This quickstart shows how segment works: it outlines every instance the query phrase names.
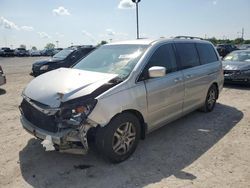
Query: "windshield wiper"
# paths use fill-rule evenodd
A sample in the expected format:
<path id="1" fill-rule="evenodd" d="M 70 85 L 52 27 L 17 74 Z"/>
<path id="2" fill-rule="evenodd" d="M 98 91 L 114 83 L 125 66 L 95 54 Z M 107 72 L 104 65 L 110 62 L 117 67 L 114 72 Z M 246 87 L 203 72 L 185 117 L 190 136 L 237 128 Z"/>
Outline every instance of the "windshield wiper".
<path id="1" fill-rule="evenodd" d="M 109 81 L 109 83 L 116 84 L 120 83 L 124 81 L 124 78 L 122 78 L 118 76 Z"/>

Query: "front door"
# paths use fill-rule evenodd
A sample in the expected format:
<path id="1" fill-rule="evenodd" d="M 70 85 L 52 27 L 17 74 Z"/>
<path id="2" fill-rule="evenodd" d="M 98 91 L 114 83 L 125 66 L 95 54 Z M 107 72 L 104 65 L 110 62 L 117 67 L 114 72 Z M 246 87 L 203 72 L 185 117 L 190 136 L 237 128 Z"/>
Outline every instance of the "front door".
<path id="1" fill-rule="evenodd" d="M 165 44 L 159 47 L 158 47 L 149 60 L 143 72 L 144 75 L 148 73 L 148 69 L 154 66 L 161 66 L 166 68 L 166 74 L 164 77 L 154 78 L 150 78 L 147 76 L 144 80 L 147 96 L 147 110 L 148 114 L 147 119 L 148 127 L 149 131 L 159 127 L 174 119 L 182 114 L 182 108 L 184 95 L 184 91 L 183 76 L 182 71 L 177 71 L 177 67 L 175 55 L 173 48 L 171 44 Z"/>

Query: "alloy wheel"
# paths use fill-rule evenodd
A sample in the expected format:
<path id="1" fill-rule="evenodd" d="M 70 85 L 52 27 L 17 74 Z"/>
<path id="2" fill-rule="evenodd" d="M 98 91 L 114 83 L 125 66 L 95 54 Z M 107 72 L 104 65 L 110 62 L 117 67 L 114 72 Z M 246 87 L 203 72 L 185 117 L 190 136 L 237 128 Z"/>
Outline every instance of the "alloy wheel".
<path id="1" fill-rule="evenodd" d="M 216 91 L 213 89 L 212 88 L 209 92 L 207 102 L 207 106 L 208 104 L 209 109 L 212 109 L 216 101 Z"/>
<path id="2" fill-rule="evenodd" d="M 112 147 L 114 152 L 119 155 L 123 155 L 129 152 L 133 145 L 136 139 L 136 129 L 134 125 L 130 122 L 126 122 L 126 123 L 120 125 L 117 130 L 116 130 L 114 134 L 113 139 Z"/>

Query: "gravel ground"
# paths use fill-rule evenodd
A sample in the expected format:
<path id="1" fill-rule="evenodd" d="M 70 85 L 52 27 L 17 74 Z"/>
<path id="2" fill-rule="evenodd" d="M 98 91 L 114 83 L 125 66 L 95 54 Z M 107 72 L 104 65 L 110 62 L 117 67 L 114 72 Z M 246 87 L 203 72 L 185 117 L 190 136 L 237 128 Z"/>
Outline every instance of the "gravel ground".
<path id="1" fill-rule="evenodd" d="M 151 187 L 207 187 L 229 187 L 246 188 L 250 186 L 250 87 L 243 86 L 227 85 L 222 92 L 215 110 L 211 113 L 206 114 L 199 112 L 194 112 L 148 135 L 146 140 L 140 142 L 136 151 L 129 160 L 117 165 L 107 163 L 102 158 L 92 151 L 86 156 L 66 154 L 55 152 L 45 152 L 39 141 L 25 131 L 20 124 L 18 106 L 21 101 L 21 93 L 23 89 L 32 78 L 29 74 L 33 62 L 42 57 L 30 58 L 0 58 L 0 64 L 3 68 L 7 76 L 7 85 L 1 86 L 0 93 L 0 187 L 90 187 Z"/>

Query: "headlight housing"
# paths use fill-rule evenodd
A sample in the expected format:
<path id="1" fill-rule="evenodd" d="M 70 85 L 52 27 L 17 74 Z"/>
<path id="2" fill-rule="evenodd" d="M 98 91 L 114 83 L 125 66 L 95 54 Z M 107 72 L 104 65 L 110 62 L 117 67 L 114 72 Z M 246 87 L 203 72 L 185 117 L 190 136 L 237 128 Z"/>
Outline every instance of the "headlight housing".
<path id="1" fill-rule="evenodd" d="M 61 111 L 60 116 L 61 116 L 63 120 L 65 120 L 68 124 L 76 126 L 81 125 L 87 118 L 94 108 L 97 102 L 96 98 L 91 100 L 88 100 L 84 102 L 74 103 L 65 103 L 62 108 Z"/>
<path id="2" fill-rule="evenodd" d="M 50 65 L 44 65 L 40 67 L 40 70 L 47 70 L 49 66 Z"/>

